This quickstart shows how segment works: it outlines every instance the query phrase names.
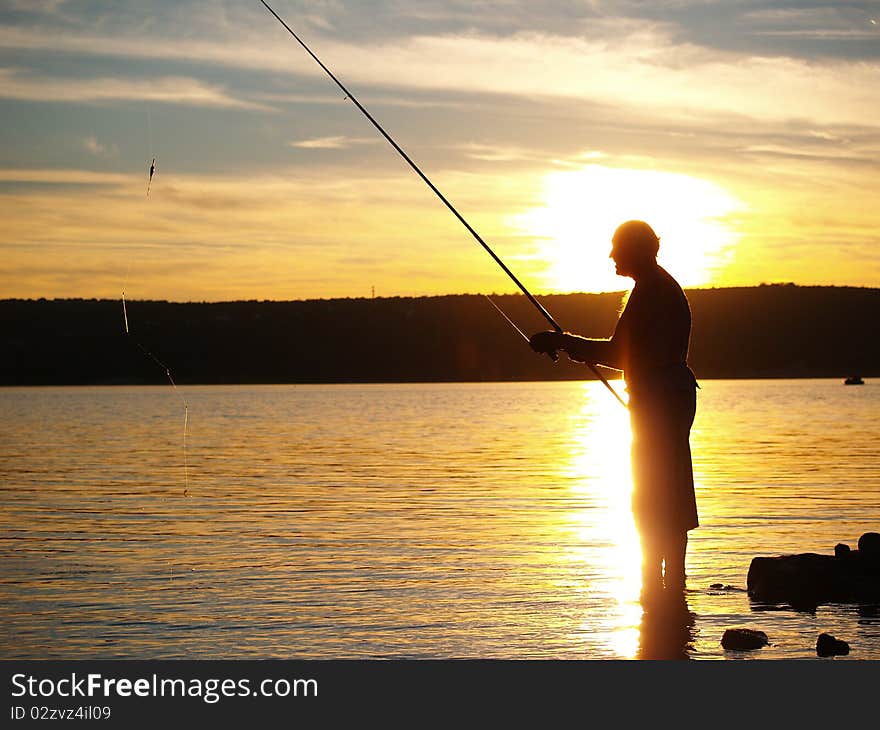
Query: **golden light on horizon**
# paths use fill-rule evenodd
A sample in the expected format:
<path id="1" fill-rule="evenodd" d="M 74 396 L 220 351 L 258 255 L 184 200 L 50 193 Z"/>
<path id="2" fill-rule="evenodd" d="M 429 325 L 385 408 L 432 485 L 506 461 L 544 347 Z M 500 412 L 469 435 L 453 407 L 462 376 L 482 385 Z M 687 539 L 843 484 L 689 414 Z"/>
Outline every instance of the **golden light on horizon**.
<path id="1" fill-rule="evenodd" d="M 627 169 L 590 165 L 580 169 L 551 173 L 544 180 L 544 204 L 512 218 L 511 224 L 540 242 L 537 257 L 550 263 L 545 275 L 546 285 L 557 291 L 613 291 L 628 287 L 631 282 L 616 275 L 609 254 L 613 232 L 624 220 L 639 219 L 649 222 L 662 240 L 658 261 L 670 271 L 684 287 L 712 284 L 739 239 L 728 218 L 745 205 L 717 184 L 688 175 L 652 170 Z"/>

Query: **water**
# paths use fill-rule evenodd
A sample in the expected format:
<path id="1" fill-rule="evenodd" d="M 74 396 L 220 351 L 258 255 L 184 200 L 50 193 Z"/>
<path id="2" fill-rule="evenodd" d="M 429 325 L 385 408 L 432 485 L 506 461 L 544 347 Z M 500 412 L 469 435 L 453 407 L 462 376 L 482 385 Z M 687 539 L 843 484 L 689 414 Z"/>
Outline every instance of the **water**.
<path id="1" fill-rule="evenodd" d="M 838 380 L 704 381 L 692 437 L 701 527 L 690 534 L 687 615 L 643 614 L 639 601 L 638 545 L 630 513 L 627 413 L 596 383 L 180 387 L 190 406 L 184 476 L 183 402 L 170 387 L 0 389 L 0 656 L 7 658 L 364 658 L 378 657 L 613 658 L 683 654 L 696 658 L 742 657 L 719 646 L 724 629 L 739 626 L 764 629 L 773 644 L 748 657 L 815 658 L 815 637 L 825 630 L 851 643 L 850 659 L 880 659 L 880 620 L 876 608 L 830 604 L 810 613 L 752 605 L 743 590 L 752 556 L 812 551 L 830 553 L 839 540 L 854 546 L 859 534 L 880 528 L 880 470 L 875 452 L 880 387 L 846 387 Z"/>

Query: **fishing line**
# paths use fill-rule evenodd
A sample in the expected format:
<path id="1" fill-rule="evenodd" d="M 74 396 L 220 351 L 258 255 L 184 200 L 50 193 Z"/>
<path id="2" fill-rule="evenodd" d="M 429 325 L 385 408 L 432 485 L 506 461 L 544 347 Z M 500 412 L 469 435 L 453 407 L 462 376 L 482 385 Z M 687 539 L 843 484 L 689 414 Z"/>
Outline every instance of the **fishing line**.
<path id="1" fill-rule="evenodd" d="M 526 342 L 529 342 L 529 338 L 525 334 L 510 318 L 489 295 L 484 295 L 485 297 L 490 303 L 512 327 Z"/>
<path id="2" fill-rule="evenodd" d="M 128 317 L 125 290 L 132 266 L 132 261 L 129 257 L 127 269 L 123 284 L 121 299 L 125 334 L 141 351 L 144 355 L 155 363 L 165 374 L 175 393 L 180 399 L 184 409 L 183 444 L 184 481 L 185 485 L 184 496 L 188 494 L 188 463 L 187 446 L 188 424 L 188 404 L 175 382 L 170 368 L 150 351 L 142 343 L 132 336 Z M 147 135 L 148 151 L 152 156 L 152 144 L 151 121 L 149 109 L 147 109 Z M 155 169 L 156 160 L 153 156 L 150 169 L 147 190 L 147 197 L 149 197 L 150 185 Z"/>
<path id="3" fill-rule="evenodd" d="M 152 162 L 149 169 L 149 173 L 148 182 L 146 190 L 146 197 L 149 198 L 151 184 L 156 168 L 156 157 L 153 149 L 151 125 L 151 113 L 148 106 L 146 110 L 147 120 L 147 146 L 148 158 L 152 158 Z"/>
<path id="4" fill-rule="evenodd" d="M 127 313 L 127 309 L 125 295 L 124 290 L 122 293 L 122 303 L 125 332 L 126 336 L 140 349 L 142 353 L 162 369 L 175 393 L 180 399 L 184 409 L 183 440 L 183 449 L 184 477 L 185 487 L 184 494 L 186 495 L 188 491 L 188 468 L 187 445 L 188 421 L 188 404 L 175 382 L 170 368 L 135 338 L 131 335 Z"/>

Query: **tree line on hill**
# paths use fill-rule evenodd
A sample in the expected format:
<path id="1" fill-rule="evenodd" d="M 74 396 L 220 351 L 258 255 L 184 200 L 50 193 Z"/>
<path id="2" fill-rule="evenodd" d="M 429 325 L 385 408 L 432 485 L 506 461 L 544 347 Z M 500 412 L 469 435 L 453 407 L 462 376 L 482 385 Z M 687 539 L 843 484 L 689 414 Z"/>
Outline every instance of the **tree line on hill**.
<path id="1" fill-rule="evenodd" d="M 478 381 L 590 379 L 589 369 L 561 358 L 558 364 L 535 354 L 481 294 L 293 301 L 239 301 L 214 303 L 126 302 L 130 334 L 126 334 L 121 300 L 0 300 L 3 356 L 0 360 L 0 385 L 87 384 L 167 384 L 161 362 L 170 369 L 177 384 Z M 687 290 L 693 317 L 690 362 L 698 378 L 836 377 L 880 375 L 880 342 L 876 336 L 880 304 L 880 289 L 765 285 L 757 287 Z M 622 293 L 546 295 L 539 299 L 566 330 L 592 337 L 610 337 L 622 304 Z M 527 335 L 549 326 L 522 295 L 499 295 L 492 298 Z"/>

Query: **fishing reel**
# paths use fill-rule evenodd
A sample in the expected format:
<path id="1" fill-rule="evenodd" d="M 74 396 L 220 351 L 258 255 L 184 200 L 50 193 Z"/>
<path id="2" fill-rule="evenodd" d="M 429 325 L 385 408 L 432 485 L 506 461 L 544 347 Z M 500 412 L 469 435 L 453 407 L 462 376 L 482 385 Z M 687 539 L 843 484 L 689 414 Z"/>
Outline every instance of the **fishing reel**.
<path id="1" fill-rule="evenodd" d="M 540 354 L 545 354 L 555 362 L 559 360 L 558 350 L 560 345 L 560 333 L 556 331 L 548 331 L 538 332 L 529 339 L 529 343 L 533 350 Z"/>

